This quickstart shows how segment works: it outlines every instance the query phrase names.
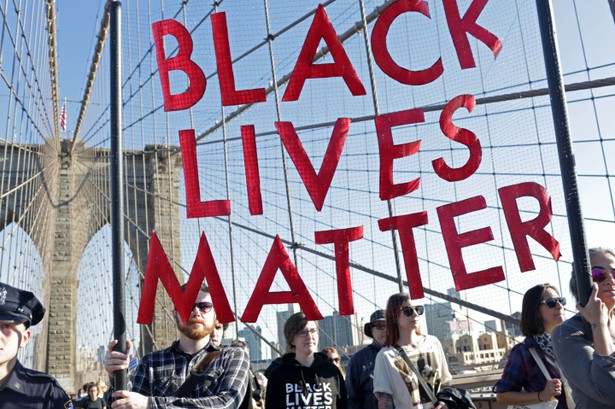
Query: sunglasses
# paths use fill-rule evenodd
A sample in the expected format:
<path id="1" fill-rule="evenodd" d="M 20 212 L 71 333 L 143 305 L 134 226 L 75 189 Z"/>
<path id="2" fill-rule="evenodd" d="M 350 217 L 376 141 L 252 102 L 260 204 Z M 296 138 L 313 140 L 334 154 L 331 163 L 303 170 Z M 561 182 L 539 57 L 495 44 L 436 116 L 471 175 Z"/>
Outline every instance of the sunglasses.
<path id="1" fill-rule="evenodd" d="M 379 330 L 385 330 L 386 328 L 386 323 L 380 322 L 378 323 L 372 324 L 372 328 L 375 328 Z"/>
<path id="2" fill-rule="evenodd" d="M 195 308 L 195 307 L 199 309 L 201 313 L 208 313 L 213 308 L 213 304 L 210 302 L 204 301 L 206 302 L 198 302 L 194 304 L 193 309 Z"/>
<path id="3" fill-rule="evenodd" d="M 331 363 L 339 363 L 340 361 L 340 357 L 336 357 L 334 358 L 328 358 L 328 361 Z"/>
<path id="4" fill-rule="evenodd" d="M 545 304 L 549 308 L 555 308 L 558 302 L 563 306 L 565 306 L 567 302 L 565 297 L 557 297 L 553 298 L 548 298 L 543 300 L 538 304 Z"/>
<path id="5" fill-rule="evenodd" d="M 424 312 L 424 307 L 422 306 L 414 306 L 416 307 L 409 306 L 405 306 L 401 308 L 401 310 L 405 316 L 409 317 L 412 316 L 415 311 L 417 315 L 422 315 Z"/>
<path id="6" fill-rule="evenodd" d="M 599 267 L 592 267 L 592 278 L 594 282 L 599 283 L 600 283 L 606 280 L 610 273 L 612 276 L 614 280 L 615 278 L 615 270 L 613 269 L 606 269 Z"/>

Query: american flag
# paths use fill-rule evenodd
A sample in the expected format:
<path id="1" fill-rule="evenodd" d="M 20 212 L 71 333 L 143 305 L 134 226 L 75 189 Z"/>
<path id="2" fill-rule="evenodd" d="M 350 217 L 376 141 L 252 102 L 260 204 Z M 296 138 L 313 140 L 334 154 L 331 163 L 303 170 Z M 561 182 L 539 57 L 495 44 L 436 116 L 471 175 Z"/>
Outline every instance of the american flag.
<path id="1" fill-rule="evenodd" d="M 62 131 L 66 131 L 66 102 L 64 102 L 64 104 L 62 108 L 59 120 L 59 126 L 61 127 Z"/>

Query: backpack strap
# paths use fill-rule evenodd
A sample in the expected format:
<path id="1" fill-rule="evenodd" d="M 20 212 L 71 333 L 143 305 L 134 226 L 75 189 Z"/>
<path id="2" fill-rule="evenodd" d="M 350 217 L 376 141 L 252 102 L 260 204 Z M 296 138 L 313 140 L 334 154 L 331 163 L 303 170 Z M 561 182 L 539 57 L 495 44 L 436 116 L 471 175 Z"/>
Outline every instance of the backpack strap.
<path id="1" fill-rule="evenodd" d="M 199 379 L 199 375 L 203 374 L 209 366 L 214 359 L 218 356 L 221 351 L 219 350 L 215 350 L 206 353 L 204 357 L 195 364 L 190 373 L 184 382 L 175 393 L 174 396 L 179 397 L 188 397 L 192 394 Z"/>

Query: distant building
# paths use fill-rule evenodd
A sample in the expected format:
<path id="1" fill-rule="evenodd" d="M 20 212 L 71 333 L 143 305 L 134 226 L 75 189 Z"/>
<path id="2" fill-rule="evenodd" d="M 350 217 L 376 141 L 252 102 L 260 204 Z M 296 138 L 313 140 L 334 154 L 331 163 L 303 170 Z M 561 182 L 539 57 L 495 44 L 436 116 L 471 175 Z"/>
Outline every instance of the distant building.
<path id="1" fill-rule="evenodd" d="M 492 363 L 496 365 L 502 362 L 507 353 L 508 349 L 504 342 L 505 338 L 502 333 L 488 332 L 490 333 L 484 333 L 477 337 L 470 334 L 460 335 L 453 335 L 452 338 L 445 340 L 442 344 L 450 368 L 481 365 Z"/>
<path id="2" fill-rule="evenodd" d="M 517 337 L 522 336 L 522 333 L 519 325 L 508 322 L 505 323 L 507 334 L 511 337 Z M 521 314 L 520 312 L 516 312 L 511 315 L 511 317 L 516 319 L 519 320 L 521 319 Z"/>
<path id="3" fill-rule="evenodd" d="M 488 320 L 484 322 L 485 330 L 487 332 L 497 332 L 502 330 L 501 320 Z"/>
<path id="4" fill-rule="evenodd" d="M 521 330 L 519 325 L 511 323 L 506 321 L 500 320 L 489 320 L 484 322 L 485 330 L 487 332 L 502 332 L 502 323 L 504 323 L 506 330 L 508 336 L 512 338 L 522 336 Z M 521 312 L 516 312 L 511 315 L 511 317 L 520 320 L 521 316 Z"/>
<path id="5" fill-rule="evenodd" d="M 263 359 L 263 349 L 262 347 L 263 343 L 262 339 L 249 328 L 246 327 L 239 331 L 238 332 L 238 338 L 243 338 L 248 345 L 250 352 L 250 359 L 254 361 L 258 361 Z M 262 332 L 261 326 L 256 326 L 255 329 L 260 335 Z"/>
<path id="6" fill-rule="evenodd" d="M 425 318 L 427 325 L 427 332 L 435 336 L 441 340 L 451 339 L 454 334 L 458 336 L 472 333 L 473 330 L 471 321 L 467 317 L 467 313 L 464 313 L 463 309 L 460 305 L 445 300 L 444 302 L 435 304 L 425 304 Z M 453 287 L 447 291 L 449 295 L 456 298 L 460 298 L 459 294 Z"/>
<path id="7" fill-rule="evenodd" d="M 287 345 L 284 334 L 284 325 L 286 320 L 294 313 L 288 310 L 283 311 L 277 311 L 277 326 L 278 340 L 277 345 L 279 345 L 279 350 L 283 352 L 286 351 Z M 277 356 L 277 354 L 272 348 L 272 356 Z"/>
<path id="8" fill-rule="evenodd" d="M 361 343 L 361 341 L 356 323 L 357 319 L 355 314 L 348 316 L 340 316 L 338 312 L 334 310 L 333 315 L 324 317 L 319 323 L 320 328 L 319 349 L 329 346 L 333 346 L 343 348 Z"/>

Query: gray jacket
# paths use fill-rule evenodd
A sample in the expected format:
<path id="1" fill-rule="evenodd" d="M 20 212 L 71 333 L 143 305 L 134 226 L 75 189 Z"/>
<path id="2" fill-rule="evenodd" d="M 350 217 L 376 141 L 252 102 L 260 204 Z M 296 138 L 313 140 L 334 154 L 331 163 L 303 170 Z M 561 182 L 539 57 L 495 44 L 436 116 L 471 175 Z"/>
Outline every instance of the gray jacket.
<path id="1" fill-rule="evenodd" d="M 564 375 L 571 387 L 576 409 L 615 409 L 615 357 L 600 355 L 594 352 L 593 343 L 585 338 L 583 323 L 579 316 L 574 316 L 555 328 L 552 334 L 552 340 L 558 363 Z"/>

